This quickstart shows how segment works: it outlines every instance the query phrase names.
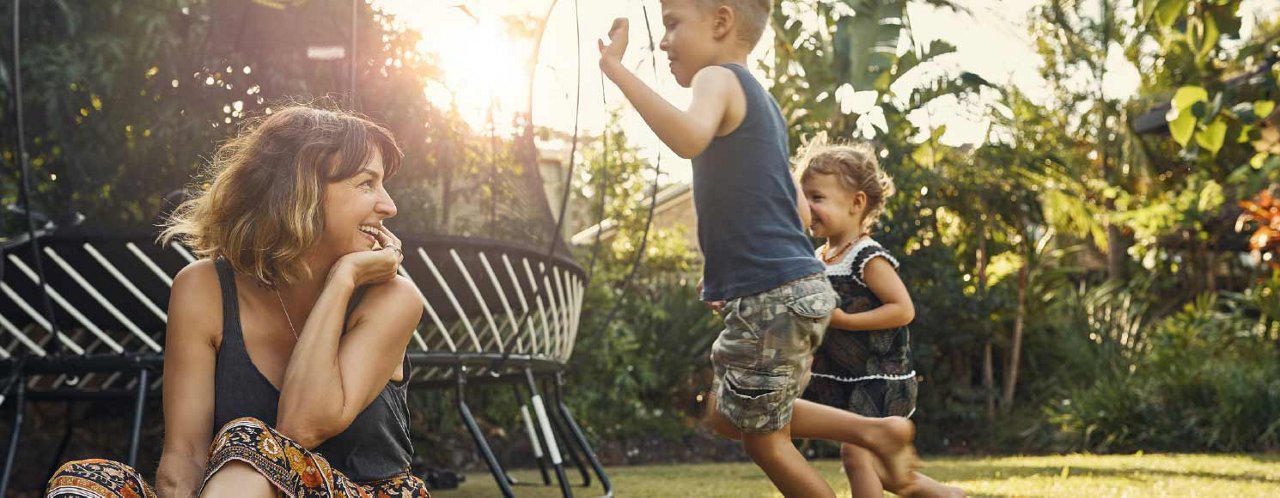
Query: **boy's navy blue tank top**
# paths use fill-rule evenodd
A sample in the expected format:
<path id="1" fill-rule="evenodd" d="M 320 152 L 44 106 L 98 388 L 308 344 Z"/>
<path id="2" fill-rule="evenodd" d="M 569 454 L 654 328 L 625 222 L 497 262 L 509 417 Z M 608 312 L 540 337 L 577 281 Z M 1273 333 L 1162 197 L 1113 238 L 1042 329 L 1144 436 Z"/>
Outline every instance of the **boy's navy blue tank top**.
<path id="1" fill-rule="evenodd" d="M 705 260 L 702 299 L 709 301 L 726 300 L 760 293 L 801 277 L 823 271 L 824 267 L 813 255 L 813 246 L 806 235 L 797 211 L 797 194 L 790 170 L 789 151 L 786 125 L 776 102 L 746 68 L 737 64 L 723 64 L 736 75 L 745 95 L 747 113 L 738 128 L 723 137 L 715 137 L 703 153 L 693 159 L 693 185 L 699 241 Z"/>
<path id="2" fill-rule="evenodd" d="M 369 481 L 390 477 L 410 470 L 412 450 L 409 434 L 407 398 L 408 378 L 401 382 L 390 381 L 369 406 L 359 414 L 347 429 L 316 447 L 314 451 L 324 456 L 334 468 L 354 481 Z M 244 343 L 233 270 L 223 258 L 215 261 L 221 287 L 223 315 L 222 340 L 217 355 L 215 371 L 214 428 L 215 432 L 232 420 L 242 417 L 254 417 L 273 427 L 276 423 L 279 392 L 251 361 Z M 363 286 L 352 297 L 346 313 L 347 318 L 363 294 Z M 407 356 L 404 361 L 405 375 L 409 374 Z"/>

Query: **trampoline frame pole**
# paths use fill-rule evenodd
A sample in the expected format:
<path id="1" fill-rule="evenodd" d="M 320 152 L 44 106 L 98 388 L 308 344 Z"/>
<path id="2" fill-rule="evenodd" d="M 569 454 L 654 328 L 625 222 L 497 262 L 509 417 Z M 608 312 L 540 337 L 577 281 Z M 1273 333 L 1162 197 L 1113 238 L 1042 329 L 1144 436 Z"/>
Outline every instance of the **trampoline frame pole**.
<path id="1" fill-rule="evenodd" d="M 604 489 L 606 496 L 610 497 L 614 496 L 613 487 L 606 473 L 592 449 L 580 427 L 576 422 L 567 406 L 563 401 L 562 389 L 564 384 L 562 372 L 556 372 L 555 377 L 555 392 L 557 409 L 564 420 L 571 434 L 573 443 L 577 444 L 594 470 Z"/>
<path id="2" fill-rule="evenodd" d="M 582 478 L 582 487 L 587 488 L 591 487 L 591 475 L 578 454 L 580 450 L 571 438 L 558 408 L 547 411 L 558 441 L 565 441 L 563 447 L 564 455 L 578 470 Z M 544 378 L 543 389 L 553 397 L 551 401 L 553 407 L 557 407 L 561 401 L 554 387 L 548 387 L 549 380 Z"/>
<path id="3" fill-rule="evenodd" d="M 146 400 L 149 377 L 149 372 L 147 368 L 140 368 L 138 372 L 134 411 L 130 434 L 128 455 L 126 463 L 131 467 L 136 468 L 137 457 Z"/>
<path id="4" fill-rule="evenodd" d="M 65 403 L 65 414 L 66 422 L 60 442 L 54 458 L 50 463 L 48 474 L 45 479 L 46 482 L 52 479 L 53 476 L 64 460 L 65 453 L 68 446 L 74 429 L 73 406 L 74 400 L 67 400 Z"/>
<path id="5" fill-rule="evenodd" d="M 542 396 L 538 392 L 536 382 L 531 368 L 526 367 L 524 371 L 528 387 L 530 391 L 532 404 L 547 446 L 546 450 L 551 460 L 562 494 L 566 498 L 571 498 L 573 494 L 564 470 L 564 466 L 559 451 Z"/>
<path id="6" fill-rule="evenodd" d="M 530 403 L 524 396 L 519 383 L 513 384 L 517 402 L 520 406 L 521 415 L 526 428 L 531 445 L 544 485 L 551 485 L 551 481 L 547 466 L 549 459 L 549 454 L 546 448 L 546 444 L 533 419 L 530 413 Z"/>
<path id="7" fill-rule="evenodd" d="M 19 372 L 16 379 L 15 412 L 3 469 L 3 476 L 0 476 L 0 496 L 6 496 L 9 485 L 14 463 L 18 450 L 18 444 L 24 419 L 25 405 L 26 401 L 25 396 L 26 380 L 25 375 Z"/>
<path id="8" fill-rule="evenodd" d="M 514 494 L 508 480 L 507 474 L 496 457 L 473 416 L 465 400 L 466 374 L 466 367 L 459 367 L 457 377 L 456 402 L 459 413 L 483 458 L 488 466 L 495 481 L 505 498 L 514 498 Z"/>

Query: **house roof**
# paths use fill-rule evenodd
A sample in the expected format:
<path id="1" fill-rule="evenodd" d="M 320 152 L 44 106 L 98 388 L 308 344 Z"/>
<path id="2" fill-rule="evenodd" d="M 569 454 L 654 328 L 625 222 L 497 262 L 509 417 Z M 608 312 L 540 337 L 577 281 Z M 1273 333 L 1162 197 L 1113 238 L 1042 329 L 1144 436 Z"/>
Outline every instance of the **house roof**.
<path id="1" fill-rule="evenodd" d="M 691 193 L 691 184 L 685 183 L 677 183 L 663 188 L 658 192 L 654 210 L 655 214 L 662 212 L 678 204 L 686 193 Z M 570 240 L 571 245 L 588 245 L 594 243 L 598 233 L 603 237 L 610 236 L 617 226 L 617 221 L 610 217 L 573 235 Z M 646 196 L 645 201 L 649 200 Z"/>
<path id="2" fill-rule="evenodd" d="M 1134 131 L 1139 134 L 1159 134 L 1168 133 L 1168 124 L 1166 116 L 1171 108 L 1171 104 L 1168 100 L 1161 104 L 1151 108 L 1134 118 L 1133 125 Z M 1262 63 L 1242 73 L 1223 80 L 1225 88 L 1233 88 L 1256 85 L 1262 81 L 1265 73 L 1275 65 L 1280 63 L 1280 59 L 1273 55 Z"/>

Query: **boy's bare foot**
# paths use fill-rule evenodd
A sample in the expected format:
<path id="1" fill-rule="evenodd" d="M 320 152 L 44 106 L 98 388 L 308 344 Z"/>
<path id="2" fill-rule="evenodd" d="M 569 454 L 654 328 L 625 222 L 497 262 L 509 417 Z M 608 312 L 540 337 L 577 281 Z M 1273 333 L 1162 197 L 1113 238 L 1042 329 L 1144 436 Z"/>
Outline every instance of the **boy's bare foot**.
<path id="1" fill-rule="evenodd" d="M 882 432 L 877 438 L 876 444 L 870 448 L 880 461 L 884 468 L 884 482 L 885 488 L 902 490 L 904 495 L 910 494 L 915 476 L 915 470 L 919 463 L 912 443 L 915 431 L 913 422 L 903 417 L 889 417 L 880 420 Z"/>
<path id="2" fill-rule="evenodd" d="M 967 493 L 961 488 L 940 483 L 925 475 L 918 472 L 913 472 L 914 480 L 903 489 L 893 489 L 886 486 L 885 490 L 905 498 L 967 498 Z M 883 469 L 877 464 L 877 471 L 883 476 Z"/>
<path id="3" fill-rule="evenodd" d="M 968 498 L 967 494 L 963 489 L 953 486 L 941 484 L 927 477 L 916 474 L 919 477 L 905 489 L 895 493 L 899 496 L 906 498 Z"/>

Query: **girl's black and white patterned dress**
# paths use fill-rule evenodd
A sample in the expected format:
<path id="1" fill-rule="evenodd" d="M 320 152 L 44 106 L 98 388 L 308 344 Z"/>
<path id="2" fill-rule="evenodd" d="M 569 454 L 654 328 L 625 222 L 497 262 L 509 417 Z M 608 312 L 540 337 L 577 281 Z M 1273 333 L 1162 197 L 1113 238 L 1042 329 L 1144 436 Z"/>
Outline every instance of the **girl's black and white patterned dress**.
<path id="1" fill-rule="evenodd" d="M 891 329 L 872 331 L 850 331 L 829 327 L 822 343 L 814 355 L 811 381 L 803 395 L 805 399 L 872 417 L 902 416 L 909 417 L 915 410 L 917 383 L 911 357 L 908 328 L 904 326 Z M 864 238 L 853 246 L 840 260 L 826 265 L 826 274 L 840 298 L 840 308 L 848 313 L 867 312 L 883 304 L 867 286 L 863 274 L 866 265 L 875 258 L 885 258 L 896 270 L 899 265 L 896 259 L 871 238 Z"/>

